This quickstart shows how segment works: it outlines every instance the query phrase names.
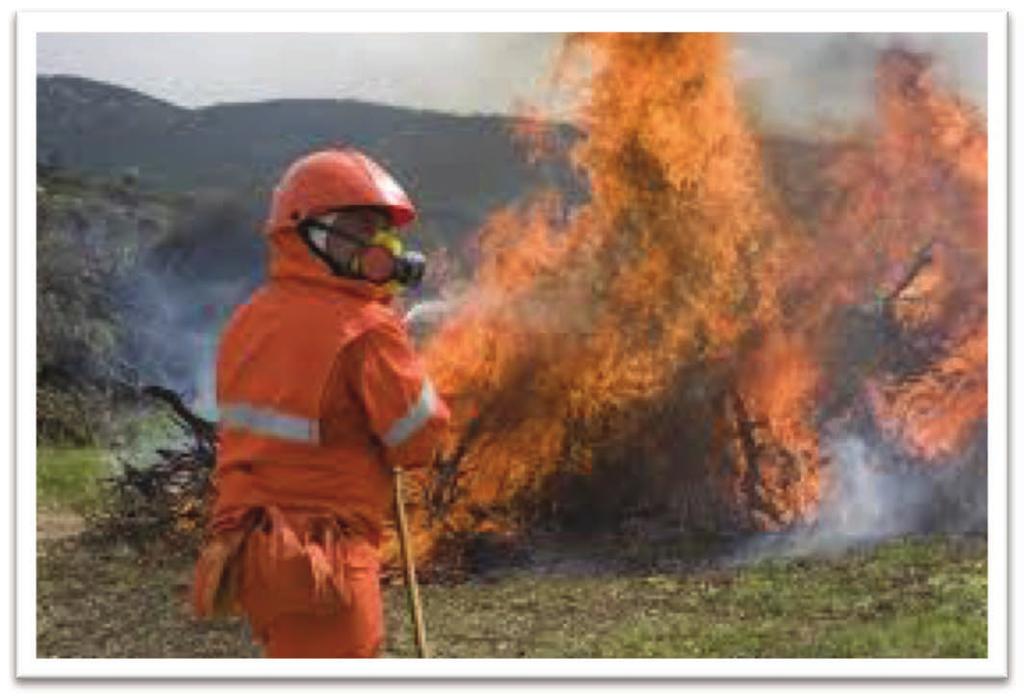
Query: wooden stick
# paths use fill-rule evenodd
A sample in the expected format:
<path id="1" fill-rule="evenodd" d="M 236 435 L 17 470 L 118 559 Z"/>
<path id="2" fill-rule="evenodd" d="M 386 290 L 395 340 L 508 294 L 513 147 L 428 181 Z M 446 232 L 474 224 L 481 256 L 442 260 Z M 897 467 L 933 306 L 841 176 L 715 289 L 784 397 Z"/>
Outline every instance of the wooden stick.
<path id="1" fill-rule="evenodd" d="M 402 484 L 403 470 L 396 466 L 393 470 L 394 479 L 395 508 L 402 554 L 411 615 L 415 631 L 415 642 L 421 658 L 429 657 L 424 623 L 416 576 L 414 560 L 405 512 L 403 488 Z"/>

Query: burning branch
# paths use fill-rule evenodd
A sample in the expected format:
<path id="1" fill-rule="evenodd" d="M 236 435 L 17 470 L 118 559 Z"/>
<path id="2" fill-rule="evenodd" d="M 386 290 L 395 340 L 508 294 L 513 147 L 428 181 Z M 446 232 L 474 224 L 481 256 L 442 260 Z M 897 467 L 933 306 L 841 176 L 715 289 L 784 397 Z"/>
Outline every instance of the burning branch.
<path id="1" fill-rule="evenodd" d="M 762 499 L 757 490 L 760 479 L 759 458 L 763 450 L 762 446 L 755 437 L 755 430 L 765 425 L 763 422 L 751 418 L 744 402 L 738 391 L 734 390 L 730 394 L 733 407 L 736 436 L 739 440 L 744 460 L 745 467 L 742 482 L 742 489 L 753 509 L 759 510 L 763 509 Z"/>
<path id="2" fill-rule="evenodd" d="M 890 291 L 885 294 L 881 300 L 883 308 L 888 311 L 893 303 L 917 278 L 924 268 L 934 260 L 934 250 L 937 240 L 933 238 L 916 252 L 910 266 L 906 270 Z"/>

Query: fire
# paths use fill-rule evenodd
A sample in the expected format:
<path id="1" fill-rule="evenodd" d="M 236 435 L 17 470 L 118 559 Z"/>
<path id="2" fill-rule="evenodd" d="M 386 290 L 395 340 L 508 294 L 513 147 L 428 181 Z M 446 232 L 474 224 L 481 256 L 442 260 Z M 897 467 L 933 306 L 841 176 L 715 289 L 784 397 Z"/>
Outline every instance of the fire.
<path id="1" fill-rule="evenodd" d="M 837 328 L 838 311 L 875 301 L 903 354 L 869 366 L 856 380 L 865 387 L 882 433 L 929 457 L 954 449 L 985 414 L 985 176 L 986 136 L 970 109 L 931 86 L 923 60 L 900 51 L 884 55 L 879 68 L 880 133 L 841 145 L 824 176 L 834 197 L 817 211 L 811 231 L 789 214 L 765 178 L 758 139 L 744 121 L 728 66 L 726 38 L 719 35 L 586 34 L 568 39 L 567 56 L 587 55 L 590 67 L 576 125 L 586 134 L 571 157 L 589 184 L 589 202 L 569 210 L 556 193 L 541 193 L 525 205 L 495 213 L 481 231 L 473 295 L 428 339 L 424 359 L 453 409 L 455 428 L 414 514 L 418 550 L 435 555 L 445 543 L 482 531 L 511 533 L 545 517 L 589 527 L 632 514 L 671 513 L 683 527 L 772 529 L 814 518 L 827 468 L 819 454 L 818 423 L 827 389 L 836 385 L 825 336 Z M 527 115 L 521 135 L 545 142 L 537 115 Z M 912 353 L 917 336 L 935 340 Z"/>
<path id="2" fill-rule="evenodd" d="M 856 280 L 877 284 L 878 310 L 888 324 L 894 348 L 882 353 L 878 374 L 868 384 L 869 403 L 882 431 L 916 456 L 932 460 L 960 451 L 987 414 L 987 179 L 987 138 L 981 116 L 970 106 L 940 91 L 932 82 L 926 59 L 901 51 L 889 51 L 880 60 L 878 84 L 880 129 L 873 143 L 848 149 L 837 161 L 831 174 L 834 190 L 843 195 L 830 212 L 828 231 L 842 247 L 844 288 L 856 288 Z"/>
<path id="3" fill-rule="evenodd" d="M 796 335 L 785 335 L 777 332 L 764 339 L 754 352 L 744 358 L 733 402 L 746 401 L 745 410 L 760 418 L 767 437 L 757 446 L 764 452 L 747 456 L 743 461 L 742 479 L 763 492 L 760 502 L 749 508 L 759 528 L 773 529 L 813 515 L 819 499 L 821 474 L 817 435 L 811 418 L 820 381 L 820 367 L 806 338 Z M 756 475 L 749 472 L 756 461 L 758 470 Z M 773 514 L 774 519 L 765 519 L 765 510 Z"/>

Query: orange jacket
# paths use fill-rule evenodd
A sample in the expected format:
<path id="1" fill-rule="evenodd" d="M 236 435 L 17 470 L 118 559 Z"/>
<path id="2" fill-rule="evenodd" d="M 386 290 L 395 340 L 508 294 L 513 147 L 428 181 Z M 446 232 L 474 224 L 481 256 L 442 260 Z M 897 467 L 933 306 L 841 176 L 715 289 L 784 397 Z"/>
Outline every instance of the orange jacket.
<path id="1" fill-rule="evenodd" d="M 217 364 L 217 392 L 220 438 L 214 481 L 216 492 L 211 523 L 214 532 L 238 527 L 247 510 L 263 506 L 323 510 L 334 514 L 376 543 L 391 502 L 391 466 L 414 467 L 428 464 L 450 414 L 435 392 L 386 293 L 368 283 L 335 277 L 311 254 L 294 231 L 280 230 L 270 235 L 270 280 L 236 311 L 222 335 Z"/>

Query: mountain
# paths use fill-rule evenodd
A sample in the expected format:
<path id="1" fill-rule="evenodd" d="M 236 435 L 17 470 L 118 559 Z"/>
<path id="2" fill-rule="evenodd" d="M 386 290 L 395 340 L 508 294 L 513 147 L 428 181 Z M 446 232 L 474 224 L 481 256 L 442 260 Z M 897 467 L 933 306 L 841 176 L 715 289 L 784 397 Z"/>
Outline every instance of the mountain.
<path id="1" fill-rule="evenodd" d="M 287 164 L 305 152 L 333 144 L 348 144 L 366 151 L 395 174 L 421 211 L 413 232 L 428 249 L 442 244 L 455 248 L 496 208 L 512 203 L 540 187 L 554 185 L 572 202 L 585 198 L 585 184 L 575 177 L 564 159 L 531 164 L 512 136 L 513 118 L 501 116 L 463 116 L 346 100 L 289 99 L 188 109 L 129 89 L 77 77 L 53 76 L 37 78 L 37 162 L 64 170 L 114 179 L 126 176 L 152 190 L 198 195 L 208 209 L 210 201 L 223 203 L 216 223 L 238 226 L 251 247 L 258 245 L 250 234 L 259 227 L 266 212 L 270 190 Z M 766 167 L 793 210 L 800 215 L 815 207 L 821 193 L 808 188 L 824 151 L 817 145 L 790 138 L 766 137 L 763 142 Z M 184 227 L 174 239 L 188 257 L 201 252 L 205 242 L 188 240 L 209 226 Z M 569 124 L 554 127 L 555 140 L 564 155 L 581 136 Z M 256 246 L 243 255 L 247 260 L 262 253 Z M 225 222 L 224 209 L 234 214 Z"/>
<path id="2" fill-rule="evenodd" d="M 486 214 L 545 184 L 554 183 L 570 191 L 581 191 L 566 167 L 530 165 L 510 134 L 514 119 L 500 116 L 465 116 L 379 105 L 350 100 L 292 99 L 188 109 L 121 87 L 72 76 L 46 76 L 37 78 L 37 162 L 90 175 L 111 176 L 129 175 L 150 189 L 182 192 L 214 190 L 244 199 L 250 225 L 257 226 L 266 209 L 269 191 L 288 162 L 318 147 L 344 143 L 365 151 L 394 173 L 420 208 L 420 225 L 428 237 L 454 242 L 481 223 Z M 570 126 L 559 126 L 556 134 L 567 149 L 578 135 Z"/>

